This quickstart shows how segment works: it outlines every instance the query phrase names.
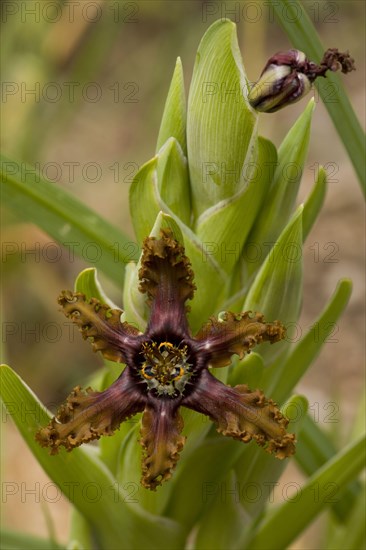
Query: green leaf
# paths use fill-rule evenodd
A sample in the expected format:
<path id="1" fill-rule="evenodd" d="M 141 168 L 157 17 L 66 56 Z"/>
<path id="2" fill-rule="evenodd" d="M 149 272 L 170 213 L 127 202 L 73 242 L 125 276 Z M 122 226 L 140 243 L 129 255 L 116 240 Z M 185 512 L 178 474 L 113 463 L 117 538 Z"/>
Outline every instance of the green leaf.
<path id="1" fill-rule="evenodd" d="M 170 137 L 174 137 L 180 145 L 185 156 L 187 154 L 186 137 L 186 105 L 183 70 L 181 60 L 178 56 L 165 105 L 159 132 L 156 151 L 158 153 L 160 149 Z"/>
<path id="2" fill-rule="evenodd" d="M 1 546 L 2 550 L 20 550 L 18 549 L 27 550 L 61 550 L 62 546 L 58 545 L 53 541 L 45 539 L 32 535 L 28 535 L 18 532 L 10 531 L 2 529 L 0 533 Z"/>
<path id="3" fill-rule="evenodd" d="M 191 310 L 188 314 L 189 323 L 193 334 L 197 332 L 201 326 L 212 314 L 217 313 L 217 309 L 221 302 L 225 291 L 225 275 L 210 254 L 206 247 L 206 243 L 202 243 L 193 233 L 188 231 L 183 231 L 186 256 L 190 259 L 195 277 L 193 278 L 197 288 L 195 292 L 194 298 L 190 304 Z"/>
<path id="4" fill-rule="evenodd" d="M 240 487 L 245 488 L 240 493 L 241 503 L 246 511 L 252 518 L 256 518 L 263 509 L 271 493 L 284 470 L 288 464 L 288 460 L 279 460 L 263 451 L 263 449 L 251 444 L 243 450 L 241 455 L 235 465 L 235 469 L 238 481 Z M 303 396 L 299 395 L 294 395 L 287 401 L 281 409 L 282 413 L 290 420 L 288 427 L 288 431 L 296 434 L 298 440 L 301 436 L 304 421 L 308 407 L 307 399 Z"/>
<path id="5" fill-rule="evenodd" d="M 366 407 L 366 388 L 363 387 L 358 404 L 357 411 L 354 419 L 353 420 L 353 424 L 352 429 L 349 435 L 350 439 L 354 439 L 366 431 L 366 419 L 364 414 Z"/>
<path id="6" fill-rule="evenodd" d="M 173 138 L 169 138 L 168 140 L 160 150 L 158 154 L 157 173 L 159 191 L 162 199 L 169 209 L 177 215 L 184 224 L 190 225 L 191 216 L 190 193 L 190 189 L 187 160 L 177 140 Z"/>
<path id="7" fill-rule="evenodd" d="M 216 493 L 220 488 L 220 482 L 231 469 L 242 449 L 242 443 L 222 437 L 208 438 L 193 452 L 186 459 L 171 481 L 174 485 L 171 496 L 164 511 L 165 515 L 181 523 L 188 529 L 192 528 L 195 523 L 199 520 L 204 510 L 213 499 Z"/>
<path id="8" fill-rule="evenodd" d="M 256 144 L 256 126 L 257 116 L 247 102 L 248 81 L 243 68 L 240 52 L 237 42 L 235 25 L 232 21 L 219 19 L 205 32 L 198 49 L 189 94 L 187 116 L 187 143 L 194 213 L 195 217 L 220 201 L 235 195 L 248 183 L 246 174 L 252 160 L 253 148 Z"/>
<path id="9" fill-rule="evenodd" d="M 155 157 L 143 165 L 134 177 L 129 192 L 130 211 L 135 232 L 138 242 L 141 244 L 144 238 L 149 235 L 154 224 L 157 216 L 162 207 L 158 190 L 157 173 L 157 155 Z"/>
<path id="10" fill-rule="evenodd" d="M 89 299 L 95 297 L 103 303 L 108 305 L 112 308 L 118 308 L 108 297 L 105 293 L 99 281 L 97 276 L 97 272 L 96 268 L 88 268 L 80 272 L 75 281 L 74 287 L 76 292 L 82 292 Z"/>
<path id="11" fill-rule="evenodd" d="M 126 495 L 102 462 L 97 457 L 94 448 L 85 445 L 68 453 L 62 450 L 58 455 L 52 456 L 35 441 L 35 431 L 49 421 L 49 414 L 26 385 L 8 366 L 4 365 L 1 369 L 1 396 L 4 403 L 30 449 L 51 479 L 94 527 L 96 535 L 103 547 L 124 549 L 137 548 L 147 549 L 157 547 L 169 550 L 180 547 L 182 532 L 177 524 L 165 518 L 154 516 L 142 510 L 137 502 L 131 507 L 126 501 Z M 34 412 L 24 415 L 24 410 Z"/>
<path id="12" fill-rule="evenodd" d="M 213 494 L 213 499 L 206 504 L 206 511 L 199 524 L 199 528 L 195 548 L 214 548 L 218 550 L 224 550 L 236 547 L 238 535 L 251 525 L 252 518 L 257 516 L 264 507 L 273 488 L 288 462 L 278 460 L 264 452 L 254 444 L 242 445 L 242 451 L 240 457 L 235 464 L 235 472 L 231 471 L 223 480 L 207 486 L 208 492 Z M 289 431 L 299 433 L 307 408 L 307 400 L 301 396 L 293 396 L 284 407 L 282 412 L 290 419 Z"/>
<path id="13" fill-rule="evenodd" d="M 302 471 L 308 476 L 312 475 L 331 458 L 336 454 L 337 450 L 334 444 L 327 434 L 315 423 L 311 416 L 307 415 L 304 419 L 302 431 L 297 446 L 297 451 L 295 458 Z M 337 501 L 332 504 L 332 509 L 339 521 L 344 521 L 355 505 L 356 498 L 360 491 L 360 485 L 356 480 L 343 489 L 341 496 Z"/>
<path id="14" fill-rule="evenodd" d="M 327 507 L 338 498 L 342 488 L 357 477 L 364 467 L 366 455 L 365 437 L 361 437 L 341 451 L 331 459 L 321 468 L 303 485 L 295 498 L 287 501 L 270 514 L 268 513 L 259 524 L 256 532 L 247 545 L 252 550 L 275 550 L 288 547 L 291 542 L 300 535 L 305 528 Z M 241 538 L 237 546 L 238 550 L 243 547 Z"/>
<path id="15" fill-rule="evenodd" d="M 187 161 L 178 142 L 174 138 L 170 138 L 153 158 L 142 166 L 133 179 L 129 192 L 130 210 L 135 231 L 140 244 L 145 237 L 149 235 L 155 222 L 157 215 L 161 210 L 168 214 L 177 216 L 182 223 L 189 223 L 191 217 L 189 192 L 189 183 Z"/>
<path id="16" fill-rule="evenodd" d="M 365 134 L 356 116 L 339 75 L 328 71 L 326 79 L 319 78 L 315 84 L 344 146 L 347 151 L 359 179 L 362 190 L 366 195 L 365 142 Z M 314 26 L 301 3 L 297 0 L 284 0 L 280 3 L 276 0 L 269 1 L 281 26 L 294 46 L 305 53 L 310 60 L 320 62 L 326 49 L 322 44 Z"/>
<path id="17" fill-rule="evenodd" d="M 99 258 L 93 263 L 119 285 L 123 282 L 124 274 L 124 264 L 136 257 L 136 248 L 129 238 L 95 212 L 64 191 L 61 187 L 43 179 L 35 173 L 35 169 L 24 165 L 24 163 L 17 162 L 1 157 L 1 170 L 2 192 L 4 203 L 16 211 L 22 221 L 31 221 L 37 225 L 54 239 L 67 247 L 71 255 L 75 254 L 84 258 L 89 246 Z"/>
<path id="18" fill-rule="evenodd" d="M 326 543 L 326 548 L 330 549 L 343 550 L 345 547 L 348 550 L 359 550 L 365 548 L 366 544 L 365 504 L 366 502 L 366 487 L 364 483 L 356 501 L 347 519 L 341 524 L 337 523 L 331 516 L 330 521 L 330 526 Z"/>
<path id="19" fill-rule="evenodd" d="M 161 211 L 158 215 L 156 219 L 153 227 L 149 235 L 156 238 L 159 238 L 161 233 L 161 229 L 170 230 L 172 233 L 174 239 L 184 245 L 184 240 L 182 232 L 180 227 L 178 223 L 176 222 L 177 218 L 168 215 Z M 183 228 L 185 226 L 182 224 Z"/>
<path id="20" fill-rule="evenodd" d="M 247 522 L 247 515 L 240 503 L 239 498 L 240 486 L 236 478 L 235 472 L 232 471 L 221 481 L 219 490 L 215 491 L 214 501 L 199 523 L 194 548 L 198 550 L 205 550 L 209 549 L 222 550 L 229 550 L 234 549 L 236 544 L 238 533 L 242 532 L 244 526 Z"/>
<path id="21" fill-rule="evenodd" d="M 268 252 L 269 246 L 275 242 L 285 226 L 293 211 L 307 154 L 310 135 L 311 120 L 314 108 L 314 100 L 312 99 L 304 111 L 286 135 L 278 151 L 278 162 L 275 172 L 272 185 L 253 228 L 248 238 L 248 246 L 260 246 L 261 253 L 256 261 L 247 262 L 248 276 L 257 270 Z"/>
<path id="22" fill-rule="evenodd" d="M 113 475 L 117 477 L 121 467 L 120 459 L 121 455 L 121 451 L 129 434 L 131 429 L 139 425 L 141 414 L 137 414 L 128 420 L 122 423 L 118 431 L 111 437 L 105 437 L 101 439 L 99 444 L 100 458 L 107 466 Z M 140 492 L 140 478 L 138 478 L 134 487 L 130 485 L 127 486 L 125 481 L 120 487 L 124 493 L 126 503 L 130 492 L 136 493 Z M 136 465 L 141 471 L 141 463 L 137 460 Z M 110 386 L 118 376 L 114 376 L 113 380 L 106 386 Z M 139 505 L 143 506 L 143 502 L 138 500 Z"/>
<path id="23" fill-rule="evenodd" d="M 279 319 L 286 325 L 297 321 L 300 312 L 302 293 L 302 206 L 300 206 L 283 231 L 264 262 L 251 287 L 244 303 L 243 311 L 250 310 L 263 313 L 268 321 Z M 287 342 L 281 342 L 272 347 L 269 343 L 261 344 L 259 354 L 273 360 L 283 349 Z"/>
<path id="24" fill-rule="evenodd" d="M 238 260 L 244 243 L 261 206 L 264 198 L 270 187 L 273 174 L 273 167 L 276 163 L 277 159 L 276 149 L 271 142 L 260 137 L 258 141 L 258 157 L 253 164 L 253 173 L 245 187 L 241 189 L 236 196 L 231 196 L 208 209 L 202 214 L 197 222 L 196 232 L 201 241 L 211 246 L 212 255 L 226 272 L 230 274 Z"/>
<path id="25" fill-rule="evenodd" d="M 228 379 L 228 383 L 232 386 L 245 383 L 252 389 L 258 388 L 265 368 L 262 357 L 258 353 L 252 352 L 241 360 L 234 361 L 229 373 Z"/>
<path id="26" fill-rule="evenodd" d="M 123 292 L 124 316 L 124 320 L 136 326 L 143 332 L 146 327 L 149 311 L 146 302 L 146 296 L 139 291 L 138 288 L 139 282 L 138 273 L 140 266 L 140 261 L 136 264 L 132 262 L 126 265 L 125 282 Z"/>
<path id="27" fill-rule="evenodd" d="M 338 284 L 336 289 L 332 297 L 324 310 L 307 333 L 295 346 L 290 352 L 286 360 L 280 364 L 277 362 L 268 368 L 264 375 L 262 382 L 264 390 L 276 400 L 281 403 L 288 396 L 295 386 L 305 373 L 319 353 L 323 345 L 331 336 L 334 331 L 337 327 L 337 322 L 348 302 L 351 293 L 352 285 L 349 280 L 341 280 Z"/>
<path id="28" fill-rule="evenodd" d="M 87 550 L 93 548 L 93 529 L 89 522 L 85 518 L 77 509 L 73 507 L 71 514 L 71 523 L 69 535 L 68 540 L 67 550 Z"/>
<path id="29" fill-rule="evenodd" d="M 320 167 L 317 176 L 316 181 L 311 192 L 308 197 L 304 205 L 303 216 L 303 241 L 305 241 L 310 231 L 314 224 L 323 205 L 326 193 L 327 183 L 327 175 L 323 167 Z"/>

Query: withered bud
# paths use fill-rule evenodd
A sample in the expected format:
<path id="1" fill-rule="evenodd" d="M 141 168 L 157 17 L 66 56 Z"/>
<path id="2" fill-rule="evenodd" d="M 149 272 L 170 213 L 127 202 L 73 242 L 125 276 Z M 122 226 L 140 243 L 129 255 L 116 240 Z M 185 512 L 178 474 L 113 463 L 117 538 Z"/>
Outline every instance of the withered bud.
<path id="1" fill-rule="evenodd" d="M 261 112 L 274 112 L 290 104 L 297 102 L 309 92 L 315 79 L 320 76 L 325 77 L 328 70 L 335 71 L 340 70 L 345 74 L 355 69 L 354 61 L 347 52 L 343 53 L 334 48 L 326 51 L 319 65 L 309 60 L 303 52 L 293 49 L 283 52 L 279 52 L 269 59 L 259 79 L 250 90 L 248 97 L 251 106 Z"/>

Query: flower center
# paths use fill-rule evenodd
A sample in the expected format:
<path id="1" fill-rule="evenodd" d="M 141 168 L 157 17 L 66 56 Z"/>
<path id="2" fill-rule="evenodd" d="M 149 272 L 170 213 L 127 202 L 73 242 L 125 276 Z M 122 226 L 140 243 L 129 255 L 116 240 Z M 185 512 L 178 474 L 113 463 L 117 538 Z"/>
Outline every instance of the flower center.
<path id="1" fill-rule="evenodd" d="M 160 395 L 167 395 L 172 397 L 176 397 L 182 393 L 187 382 L 192 374 L 191 369 L 192 365 L 188 361 L 188 349 L 186 345 L 179 347 L 175 346 L 169 342 L 163 342 L 159 344 L 155 342 L 142 344 L 144 360 L 140 369 L 140 375 L 147 384 L 149 390 L 154 389 Z"/>

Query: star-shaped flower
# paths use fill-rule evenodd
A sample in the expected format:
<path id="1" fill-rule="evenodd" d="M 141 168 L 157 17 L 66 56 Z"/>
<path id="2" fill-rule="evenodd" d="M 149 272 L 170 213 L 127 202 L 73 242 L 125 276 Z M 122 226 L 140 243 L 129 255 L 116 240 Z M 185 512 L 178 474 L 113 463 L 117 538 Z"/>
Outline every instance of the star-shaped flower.
<path id="1" fill-rule="evenodd" d="M 258 390 L 252 391 L 245 385 L 230 387 L 223 384 L 210 373 L 209 368 L 230 366 L 232 354 L 236 354 L 241 358 L 257 344 L 264 341 L 275 342 L 283 338 L 285 331 L 280 322 L 266 323 L 261 314 L 241 313 L 225 313 L 218 318 L 212 317 L 193 338 L 187 320 L 187 300 L 192 299 L 195 289 L 192 270 L 183 248 L 173 237 L 171 232 L 162 230 L 160 239 L 149 237 L 145 239 L 140 272 L 140 291 L 147 294 L 151 311 L 148 325 L 144 333 L 126 322 L 121 322 L 122 311 L 111 308 L 94 298 L 88 301 L 82 293 L 67 291 L 62 292 L 59 302 L 64 312 L 80 329 L 84 338 L 90 338 L 94 351 L 100 351 L 104 358 L 127 365 L 118 379 L 105 391 L 81 390 L 80 386 L 76 387 L 48 426 L 39 430 L 36 437 L 40 445 L 51 448 L 51 454 L 56 454 L 62 445 L 69 451 L 83 443 L 114 433 L 123 421 L 142 411 L 141 442 L 144 451 L 142 485 L 152 490 L 169 478 L 178 460 L 185 441 L 182 435 L 183 421 L 178 409 L 183 406 L 208 416 L 216 423 L 218 432 L 246 443 L 252 439 L 282 460 L 294 453 L 295 436 L 286 432 L 288 421 L 281 413 L 273 401 L 268 399 Z"/>

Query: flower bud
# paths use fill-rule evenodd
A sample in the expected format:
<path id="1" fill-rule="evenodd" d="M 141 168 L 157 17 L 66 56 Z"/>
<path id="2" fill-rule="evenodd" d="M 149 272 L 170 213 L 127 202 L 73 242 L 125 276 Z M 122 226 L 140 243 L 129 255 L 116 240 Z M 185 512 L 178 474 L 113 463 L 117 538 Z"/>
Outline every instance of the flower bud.
<path id="1" fill-rule="evenodd" d="M 254 85 L 250 91 L 248 98 L 252 107 L 261 112 L 274 112 L 290 104 L 298 101 L 310 91 L 311 87 L 311 82 L 305 73 L 300 71 L 302 67 L 307 60 L 305 54 L 297 50 L 290 50 L 287 52 L 278 53 L 269 59 L 262 73 L 260 78 Z"/>
<path id="2" fill-rule="evenodd" d="M 261 112 L 274 112 L 290 104 L 298 101 L 310 91 L 312 84 L 318 76 L 324 76 L 327 70 L 335 71 L 340 70 L 345 74 L 355 69 L 353 60 L 347 52 L 343 53 L 334 48 L 326 51 L 319 65 L 309 60 L 303 52 L 293 49 L 283 52 L 279 52 L 269 59 L 259 79 L 249 92 L 248 99 L 252 107 Z"/>

